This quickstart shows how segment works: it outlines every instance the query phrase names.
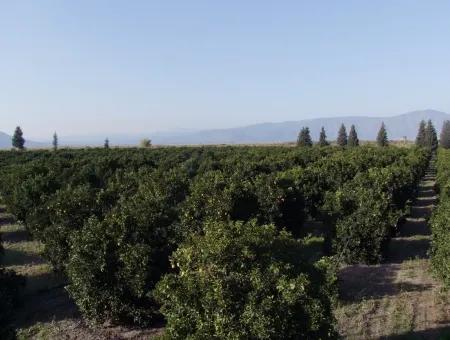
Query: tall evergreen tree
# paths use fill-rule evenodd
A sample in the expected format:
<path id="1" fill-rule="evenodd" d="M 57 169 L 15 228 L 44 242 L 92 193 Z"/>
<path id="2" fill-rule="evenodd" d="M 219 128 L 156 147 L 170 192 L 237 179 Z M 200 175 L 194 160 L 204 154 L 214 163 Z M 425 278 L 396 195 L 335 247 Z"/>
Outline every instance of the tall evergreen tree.
<path id="1" fill-rule="evenodd" d="M 442 147 L 447 149 L 450 148 L 450 122 L 449 120 L 445 120 L 443 124 L 440 136 L 440 144 Z"/>
<path id="2" fill-rule="evenodd" d="M 438 147 L 438 143 L 437 134 L 433 124 L 431 120 L 428 120 L 425 130 L 425 142 L 426 146 L 432 148 L 430 149 L 434 150 Z"/>
<path id="3" fill-rule="evenodd" d="M 348 142 L 347 134 L 346 129 L 344 124 L 341 124 L 340 128 L 338 132 L 337 141 L 336 141 L 338 146 L 346 146 Z"/>
<path id="4" fill-rule="evenodd" d="M 313 145 L 312 140 L 310 134 L 309 128 L 307 127 L 303 127 L 298 135 L 297 146 L 304 147 L 310 147 Z"/>
<path id="5" fill-rule="evenodd" d="M 425 120 L 422 120 L 420 123 L 416 139 L 415 143 L 417 146 L 424 147 L 425 145 L 425 138 L 426 140 L 425 134 L 426 124 Z"/>
<path id="6" fill-rule="evenodd" d="M 110 145 L 109 147 L 109 140 L 110 139 L 106 138 L 104 143 L 104 147 L 105 149 L 109 149 Z"/>
<path id="7" fill-rule="evenodd" d="M 387 133 L 384 122 L 382 122 L 382 124 L 379 130 L 376 141 L 377 141 L 377 145 L 381 147 L 384 147 L 389 145 L 388 136 L 387 138 Z"/>
<path id="8" fill-rule="evenodd" d="M 13 147 L 17 149 L 22 150 L 24 149 L 25 141 L 25 140 L 23 137 L 23 133 L 20 127 L 21 126 L 17 126 L 15 130 L 14 134 L 12 138 L 12 143 Z"/>
<path id="9" fill-rule="evenodd" d="M 356 130 L 354 125 L 351 125 L 351 128 L 348 137 L 348 146 L 353 147 L 359 146 L 359 141 Z"/>
<path id="10" fill-rule="evenodd" d="M 329 145 L 329 141 L 328 143 L 326 133 L 324 127 L 322 127 L 320 133 L 318 145 L 321 146 L 327 146 Z"/>
<path id="11" fill-rule="evenodd" d="M 56 151 L 58 148 L 58 137 L 56 131 L 53 136 L 53 142 L 52 140 L 53 149 Z"/>

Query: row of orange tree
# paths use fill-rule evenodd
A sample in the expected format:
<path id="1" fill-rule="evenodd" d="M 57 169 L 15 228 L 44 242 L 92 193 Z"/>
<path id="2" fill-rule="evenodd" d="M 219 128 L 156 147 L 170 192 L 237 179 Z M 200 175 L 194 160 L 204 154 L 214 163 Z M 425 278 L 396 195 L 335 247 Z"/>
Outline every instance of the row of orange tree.
<path id="1" fill-rule="evenodd" d="M 215 336 L 221 338 L 251 336 L 291 338 L 301 333 L 305 338 L 333 337 L 332 302 L 335 290 L 334 277 L 326 258 L 314 264 L 307 256 L 300 236 L 306 219 L 320 219 L 326 222 L 326 252 L 342 261 L 371 263 L 381 260 L 383 247 L 404 212 L 429 159 L 429 152 L 423 149 L 361 147 L 357 148 L 221 147 L 187 148 L 133 149 L 40 151 L 20 153 L 0 152 L 0 190 L 2 199 L 35 237 L 44 243 L 46 256 L 55 267 L 67 275 L 69 292 L 85 316 L 96 321 L 112 321 L 149 325 L 164 316 L 167 321 L 167 332 L 174 338 Z"/>
<path id="2" fill-rule="evenodd" d="M 437 170 L 437 179 L 436 188 L 439 193 L 439 202 L 432 215 L 430 222 L 432 230 L 431 260 L 434 273 L 442 280 L 446 287 L 450 288 L 450 202 L 450 150 L 446 149 L 439 149 L 438 151 L 436 164 Z"/>

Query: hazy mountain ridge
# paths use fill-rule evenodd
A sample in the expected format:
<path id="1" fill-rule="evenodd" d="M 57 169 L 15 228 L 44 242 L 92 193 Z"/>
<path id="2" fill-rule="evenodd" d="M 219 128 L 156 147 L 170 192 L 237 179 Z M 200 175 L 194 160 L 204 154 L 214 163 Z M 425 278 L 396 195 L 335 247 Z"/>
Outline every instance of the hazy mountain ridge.
<path id="1" fill-rule="evenodd" d="M 152 139 L 153 144 L 173 145 L 192 144 L 231 144 L 292 142 L 296 140 L 298 133 L 303 126 L 309 126 L 313 140 L 318 140 L 320 130 L 323 125 L 329 140 L 335 140 L 341 122 L 345 124 L 348 132 L 352 123 L 355 125 L 360 140 L 375 140 L 380 125 L 384 121 L 386 125 L 389 139 L 398 140 L 405 137 L 409 140 L 415 139 L 420 121 L 431 119 L 439 133 L 444 120 L 450 120 L 450 114 L 434 110 L 421 110 L 393 116 L 385 117 L 355 116 L 319 118 L 296 121 L 291 121 L 272 123 L 264 123 L 234 128 L 203 130 L 197 131 L 183 130 L 144 134 L 111 134 L 107 136 L 82 136 L 60 137 L 60 146 L 102 146 L 106 137 L 108 137 L 112 146 L 117 145 L 121 146 L 132 145 L 137 145 L 141 139 L 146 138 Z M 0 132 L 0 148 L 11 148 L 11 136 Z M 28 148 L 47 147 L 51 145 L 51 141 L 37 142 L 30 141 L 25 144 Z"/>
<path id="2" fill-rule="evenodd" d="M 359 139 L 364 140 L 375 140 L 380 125 L 384 121 L 386 125 L 389 138 L 395 140 L 406 138 L 410 140 L 414 140 L 416 136 L 419 124 L 422 119 L 426 120 L 431 119 L 439 132 L 444 120 L 450 120 L 450 115 L 446 113 L 434 110 L 422 110 L 389 117 L 373 117 L 355 116 L 320 118 L 296 121 L 291 121 L 276 123 L 265 123 L 236 128 L 224 129 L 207 130 L 190 133 L 167 136 L 161 135 L 154 135 L 152 139 L 155 144 L 190 144 L 255 143 L 288 142 L 296 140 L 298 133 L 303 126 L 309 126 L 313 140 L 318 140 L 321 127 L 324 126 L 328 139 L 332 140 L 336 138 L 339 127 L 343 122 L 349 131 L 351 125 L 354 124 L 358 133 Z"/>

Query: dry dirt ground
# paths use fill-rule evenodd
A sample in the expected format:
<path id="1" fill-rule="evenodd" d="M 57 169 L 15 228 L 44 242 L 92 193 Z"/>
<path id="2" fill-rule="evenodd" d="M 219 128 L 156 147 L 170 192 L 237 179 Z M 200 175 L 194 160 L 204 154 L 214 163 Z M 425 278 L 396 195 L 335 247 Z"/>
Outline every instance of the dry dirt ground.
<path id="1" fill-rule="evenodd" d="M 345 267 L 339 272 L 340 295 L 339 307 L 336 312 L 340 334 L 346 339 L 450 339 L 450 294 L 442 290 L 442 285 L 431 275 L 428 251 L 431 239 L 428 219 L 436 202 L 436 194 L 434 190 L 435 178 L 435 168 L 430 168 L 420 185 L 416 200 L 412 207 L 411 214 L 400 227 L 399 234 L 391 240 L 385 262 L 377 266 L 354 265 Z"/>
<path id="2" fill-rule="evenodd" d="M 85 340 L 98 339 L 149 339 L 161 334 L 163 328 L 147 329 L 116 327 L 105 325 L 89 326 L 81 317 L 75 305 L 71 300 L 64 288 L 65 282 L 62 277 L 53 272 L 49 264 L 42 259 L 43 246 L 39 242 L 30 240 L 24 227 L 15 223 L 13 218 L 4 212 L 4 209 L 0 208 L 0 232 L 5 250 L 0 263 L 1 266 L 13 270 L 26 277 L 26 287 L 21 291 L 22 303 L 14 313 L 14 325 L 17 331 L 17 339 L 81 339 Z"/>

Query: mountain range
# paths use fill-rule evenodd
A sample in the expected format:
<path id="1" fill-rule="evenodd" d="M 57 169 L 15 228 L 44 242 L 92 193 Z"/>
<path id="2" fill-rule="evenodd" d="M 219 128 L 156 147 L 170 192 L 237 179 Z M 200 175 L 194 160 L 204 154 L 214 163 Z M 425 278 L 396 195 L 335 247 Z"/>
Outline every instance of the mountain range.
<path id="1" fill-rule="evenodd" d="M 374 140 L 382 121 L 386 126 L 389 139 L 396 140 L 406 139 L 411 140 L 415 139 L 420 121 L 431 119 L 439 133 L 444 120 L 450 120 L 450 114 L 434 110 L 421 110 L 385 117 L 353 116 L 334 117 L 282 122 L 256 124 L 242 127 L 194 131 L 190 130 L 182 130 L 149 134 L 123 134 L 109 135 L 108 137 L 112 146 L 137 145 L 142 138 L 149 137 L 154 145 L 236 144 L 257 143 L 282 143 L 295 141 L 301 128 L 305 126 L 309 127 L 313 140 L 317 140 L 322 125 L 325 129 L 329 140 L 334 140 L 341 123 L 347 126 L 347 132 L 354 123 L 360 140 Z M 60 144 L 66 146 L 96 146 L 103 145 L 105 136 L 74 136 L 68 137 L 60 136 Z M 11 136 L 0 132 L 0 148 L 11 148 Z M 51 146 L 49 141 L 31 141 L 26 143 L 28 148 L 45 147 Z"/>
<path id="2" fill-rule="evenodd" d="M 274 123 L 265 123 L 236 128 L 207 130 L 173 134 L 157 134 L 151 137 L 155 144 L 224 144 L 247 143 L 278 143 L 295 141 L 301 128 L 305 126 L 309 127 L 313 140 L 318 140 L 321 127 L 324 127 L 329 140 L 334 140 L 341 124 L 345 125 L 348 132 L 352 124 L 354 124 L 360 140 L 375 140 L 379 128 L 383 121 L 386 126 L 389 138 L 393 140 L 400 140 L 405 138 L 409 140 L 415 139 L 420 121 L 431 119 L 439 133 L 444 120 L 450 120 L 450 114 L 434 110 L 423 110 L 387 117 L 349 116 L 340 117 L 318 118 L 305 120 Z"/>

